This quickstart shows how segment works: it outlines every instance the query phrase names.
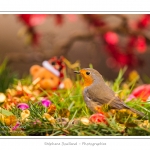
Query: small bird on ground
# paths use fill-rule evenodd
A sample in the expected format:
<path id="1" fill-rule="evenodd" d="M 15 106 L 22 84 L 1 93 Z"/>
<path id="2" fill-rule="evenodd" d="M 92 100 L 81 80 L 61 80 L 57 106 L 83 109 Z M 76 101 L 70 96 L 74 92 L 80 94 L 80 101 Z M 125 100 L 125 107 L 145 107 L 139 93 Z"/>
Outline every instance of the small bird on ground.
<path id="1" fill-rule="evenodd" d="M 129 110 L 134 113 L 141 117 L 145 117 L 145 114 L 128 106 L 122 101 L 121 101 L 119 97 L 116 96 L 114 92 L 110 87 L 106 85 L 104 80 L 102 76 L 97 70 L 90 68 L 85 68 L 78 71 L 73 71 L 78 74 L 79 74 L 83 77 L 84 81 L 84 83 L 83 96 L 86 104 L 89 109 L 95 113 L 101 111 L 102 106 L 107 105 L 111 108 L 109 109 L 114 109 L 118 110 L 125 109 Z"/>

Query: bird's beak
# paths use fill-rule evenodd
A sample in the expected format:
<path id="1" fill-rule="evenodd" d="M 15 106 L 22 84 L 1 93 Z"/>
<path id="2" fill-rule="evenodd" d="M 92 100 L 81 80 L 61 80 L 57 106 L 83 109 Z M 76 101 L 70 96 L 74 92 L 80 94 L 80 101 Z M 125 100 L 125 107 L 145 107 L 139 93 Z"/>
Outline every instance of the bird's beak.
<path id="1" fill-rule="evenodd" d="M 74 71 L 74 73 L 79 74 L 81 73 L 78 71 Z"/>

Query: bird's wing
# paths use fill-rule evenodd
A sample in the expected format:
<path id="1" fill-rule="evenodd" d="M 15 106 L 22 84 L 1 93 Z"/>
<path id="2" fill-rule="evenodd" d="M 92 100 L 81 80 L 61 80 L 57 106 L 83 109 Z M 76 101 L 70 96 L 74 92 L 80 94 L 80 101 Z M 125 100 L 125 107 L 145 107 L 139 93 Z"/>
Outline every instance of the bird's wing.
<path id="1" fill-rule="evenodd" d="M 99 105 L 107 104 L 113 109 L 120 109 L 127 108 L 129 107 L 125 105 L 119 98 L 115 96 L 115 93 L 106 85 L 100 87 L 102 87 L 101 89 L 98 85 L 94 85 L 94 88 L 91 87 L 87 89 L 87 97 L 92 100 Z"/>
<path id="2" fill-rule="evenodd" d="M 94 88 L 88 87 L 90 88 L 87 88 L 85 92 L 86 94 L 87 99 L 88 101 L 92 101 L 94 107 L 95 104 L 95 106 L 97 105 L 101 106 L 105 104 L 108 104 L 109 105 L 111 109 L 128 109 L 142 117 L 146 117 L 147 119 L 147 116 L 141 112 L 132 108 L 131 108 L 128 106 L 122 101 L 117 97 L 116 97 L 114 92 L 106 85 L 102 86 L 101 90 L 98 85 L 94 85 Z M 94 110 L 94 108 L 91 108 L 91 110 Z"/>

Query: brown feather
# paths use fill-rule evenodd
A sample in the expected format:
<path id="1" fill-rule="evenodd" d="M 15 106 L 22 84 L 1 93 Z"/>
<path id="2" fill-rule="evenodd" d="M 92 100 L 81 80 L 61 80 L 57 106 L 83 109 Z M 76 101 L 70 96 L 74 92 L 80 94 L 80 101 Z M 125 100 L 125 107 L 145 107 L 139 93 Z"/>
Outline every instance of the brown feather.
<path id="1" fill-rule="evenodd" d="M 124 109 L 128 109 L 140 116 L 142 117 L 146 116 L 143 113 L 127 106 L 124 102 L 119 99 L 121 98 L 116 97 L 114 92 L 110 87 L 106 85 L 104 80 L 99 72 L 93 69 L 89 68 L 84 68 L 86 69 L 81 69 L 85 71 L 83 72 L 89 71 L 91 72 L 90 77 L 91 78 L 93 78 L 93 83 L 90 85 L 84 88 L 83 94 L 84 98 L 85 101 L 87 105 L 91 111 L 95 112 L 95 107 L 97 106 L 101 106 L 105 104 L 108 104 L 111 109 L 119 109 L 117 110 Z M 84 75 L 84 78 L 88 78 L 88 76 Z"/>

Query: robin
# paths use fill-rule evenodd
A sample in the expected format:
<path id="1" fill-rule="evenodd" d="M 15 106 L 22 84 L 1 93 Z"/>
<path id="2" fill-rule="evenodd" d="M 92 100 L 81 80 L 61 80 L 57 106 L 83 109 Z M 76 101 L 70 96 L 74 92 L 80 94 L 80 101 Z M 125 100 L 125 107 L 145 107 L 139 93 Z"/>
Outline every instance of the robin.
<path id="1" fill-rule="evenodd" d="M 85 68 L 78 71 L 73 71 L 78 74 L 79 74 L 83 77 L 84 81 L 84 86 L 83 95 L 85 102 L 87 106 L 91 111 L 95 113 L 100 111 L 103 105 L 108 105 L 110 109 L 114 109 L 118 110 L 125 109 L 129 110 L 132 112 L 137 114 L 138 116 L 142 117 L 146 116 L 143 113 L 132 108 L 131 108 L 128 106 L 116 96 L 114 92 L 110 87 L 106 85 L 104 80 L 102 76 L 97 70 L 90 68 Z"/>

